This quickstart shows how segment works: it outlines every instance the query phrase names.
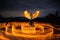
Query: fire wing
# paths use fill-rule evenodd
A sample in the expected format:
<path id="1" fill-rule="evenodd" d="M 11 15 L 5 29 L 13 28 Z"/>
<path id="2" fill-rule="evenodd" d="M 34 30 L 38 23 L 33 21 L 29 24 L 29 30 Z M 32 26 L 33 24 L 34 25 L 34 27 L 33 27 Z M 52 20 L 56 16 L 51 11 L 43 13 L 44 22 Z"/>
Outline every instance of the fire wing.
<path id="1" fill-rule="evenodd" d="M 30 17 L 30 13 L 28 11 L 24 11 L 24 16 L 29 19 L 32 19 Z"/>
<path id="2" fill-rule="evenodd" d="M 36 11 L 32 16 L 33 18 L 31 19 L 34 19 L 38 17 L 39 13 L 39 11 Z"/>

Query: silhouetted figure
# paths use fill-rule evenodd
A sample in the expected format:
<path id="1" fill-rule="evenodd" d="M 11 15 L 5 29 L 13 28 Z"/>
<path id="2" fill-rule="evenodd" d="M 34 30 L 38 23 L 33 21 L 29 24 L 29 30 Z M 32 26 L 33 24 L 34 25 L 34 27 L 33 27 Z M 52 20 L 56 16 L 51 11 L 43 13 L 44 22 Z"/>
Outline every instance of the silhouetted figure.
<path id="1" fill-rule="evenodd" d="M 29 20 L 29 22 L 30 26 L 34 26 L 34 24 L 32 20 Z"/>
<path id="2" fill-rule="evenodd" d="M 29 23 L 32 27 L 34 25 L 32 19 L 32 12 L 30 15 L 31 19 L 30 18 Z"/>

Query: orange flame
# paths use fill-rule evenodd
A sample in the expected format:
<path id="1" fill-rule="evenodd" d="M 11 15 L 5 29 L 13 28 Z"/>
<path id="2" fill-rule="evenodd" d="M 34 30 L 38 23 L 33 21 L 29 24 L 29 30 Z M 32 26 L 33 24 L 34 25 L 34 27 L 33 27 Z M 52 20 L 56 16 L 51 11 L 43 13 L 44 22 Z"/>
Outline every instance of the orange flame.
<path id="1" fill-rule="evenodd" d="M 40 11 L 37 11 L 33 14 L 32 15 L 28 11 L 24 11 L 24 14 L 26 18 L 31 19 L 31 16 L 32 16 L 32 19 L 34 19 L 38 17 Z M 31 15 L 31 16 L 30 16 Z"/>
<path id="2" fill-rule="evenodd" d="M 24 14 L 26 18 L 31 19 L 30 17 L 30 13 L 28 11 L 24 11 Z"/>

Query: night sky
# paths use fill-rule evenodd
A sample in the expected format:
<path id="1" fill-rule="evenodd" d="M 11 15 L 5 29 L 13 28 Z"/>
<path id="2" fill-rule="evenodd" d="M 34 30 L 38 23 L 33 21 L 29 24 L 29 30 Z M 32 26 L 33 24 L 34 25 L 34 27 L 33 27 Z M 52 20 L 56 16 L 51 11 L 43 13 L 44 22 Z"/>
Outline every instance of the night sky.
<path id="1" fill-rule="evenodd" d="M 55 13 L 56 10 L 60 12 L 60 1 L 58 0 L 1 0 L 0 3 L 0 15 L 2 15 L 4 17 L 24 17 L 23 12 L 24 10 L 28 10 L 30 13 L 34 13 L 36 10 L 40 10 L 40 14 L 39 17 L 43 17 L 49 14 L 50 13 Z"/>

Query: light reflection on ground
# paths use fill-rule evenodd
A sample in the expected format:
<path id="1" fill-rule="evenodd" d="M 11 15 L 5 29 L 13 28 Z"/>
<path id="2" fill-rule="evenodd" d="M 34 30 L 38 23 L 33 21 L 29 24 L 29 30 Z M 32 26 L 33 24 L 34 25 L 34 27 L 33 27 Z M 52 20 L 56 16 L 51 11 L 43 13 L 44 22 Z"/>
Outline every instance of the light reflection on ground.
<path id="1" fill-rule="evenodd" d="M 60 34 L 56 34 L 57 35 L 53 34 L 54 30 L 53 30 L 53 26 L 51 26 L 50 24 L 46 24 L 46 23 L 37 23 L 37 22 L 34 22 L 34 27 L 31 28 L 28 22 L 11 22 L 9 24 L 7 24 L 7 26 L 5 25 L 6 29 L 5 31 L 2 31 L 0 32 L 0 38 L 1 40 L 52 40 L 53 37 L 55 36 L 57 36 L 57 38 L 60 37 Z M 16 28 L 17 26 L 21 26 L 22 27 L 22 29 Z M 39 30 L 36 30 L 37 27 L 40 28 Z M 10 25 L 12 25 L 12 27 L 9 27 Z M 30 30 L 31 32 L 29 32 Z M 1 28 L 3 28 L 1 27 Z M 28 26 L 27 25 L 28 25 Z M 25 27 L 24 26 L 25 26 Z M 26 26 L 27 26 L 27 27 Z M 9 27 L 9 28 L 8 27 Z"/>

